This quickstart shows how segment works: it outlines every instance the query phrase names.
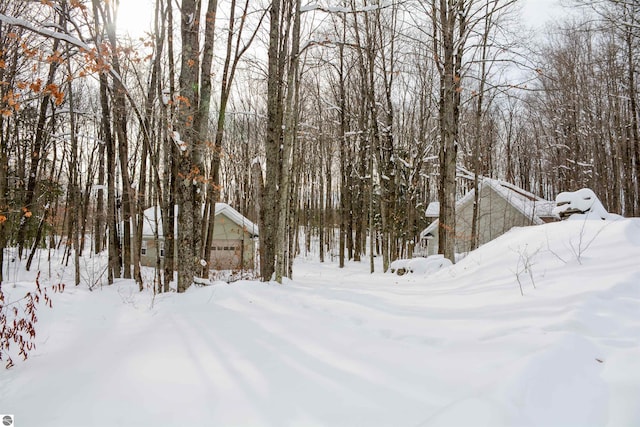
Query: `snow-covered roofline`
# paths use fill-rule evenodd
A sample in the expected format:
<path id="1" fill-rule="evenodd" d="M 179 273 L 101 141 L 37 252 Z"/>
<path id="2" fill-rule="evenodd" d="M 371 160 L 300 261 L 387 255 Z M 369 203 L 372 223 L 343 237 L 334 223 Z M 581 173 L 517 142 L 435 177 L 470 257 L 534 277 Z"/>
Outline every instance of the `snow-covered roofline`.
<path id="1" fill-rule="evenodd" d="M 556 217 L 552 211 L 555 206 L 555 203 L 542 198 L 509 182 L 504 181 L 487 177 L 481 175 L 477 175 L 481 186 L 484 184 L 490 185 L 496 192 L 522 213 L 526 216 L 531 218 L 538 223 L 543 223 L 542 218 Z M 475 174 L 461 166 L 457 166 L 457 177 L 474 181 Z M 457 202 L 456 207 L 466 203 L 468 197 L 473 197 L 473 189 Z"/>
<path id="2" fill-rule="evenodd" d="M 429 203 L 425 212 L 425 217 L 430 218 L 437 218 L 439 215 L 440 204 L 438 201 L 434 201 Z"/>
<path id="3" fill-rule="evenodd" d="M 553 211 L 555 203 L 539 197 L 513 184 L 499 180 L 485 177 L 478 175 L 479 181 L 479 191 L 485 185 L 489 186 L 508 203 L 516 209 L 526 217 L 531 219 L 533 223 L 539 225 L 544 223 L 543 218 L 556 217 Z M 474 199 L 475 189 L 472 189 L 456 202 L 456 210 L 458 210 L 468 203 L 472 203 Z M 421 232 L 420 237 L 424 238 L 427 234 L 437 232 L 438 221 L 437 219 Z M 459 172 L 458 177 L 473 180 L 474 178 L 473 173 L 463 168 L 459 167 Z M 440 206 L 438 202 L 431 202 L 425 213 L 426 216 L 437 217 L 439 213 L 434 215 L 433 209 Z"/>
<path id="4" fill-rule="evenodd" d="M 228 218 L 233 222 L 247 231 L 251 236 L 259 236 L 259 231 L 258 226 L 241 214 L 227 203 L 217 202 L 215 210 L 215 216 L 222 214 Z M 163 236 L 163 227 L 161 217 L 156 220 L 156 212 L 160 211 L 160 207 L 152 206 L 144 211 L 143 236 L 154 236 L 156 223 L 158 224 L 158 236 Z M 176 225 L 173 227 L 177 226 L 177 205 L 176 208 Z"/>

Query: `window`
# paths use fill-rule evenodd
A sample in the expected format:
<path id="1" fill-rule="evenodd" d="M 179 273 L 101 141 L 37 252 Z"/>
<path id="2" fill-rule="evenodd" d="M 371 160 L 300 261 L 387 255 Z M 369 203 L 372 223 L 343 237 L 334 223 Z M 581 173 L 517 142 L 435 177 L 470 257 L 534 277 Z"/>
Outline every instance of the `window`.
<path id="1" fill-rule="evenodd" d="M 164 256 L 164 242 L 161 242 L 159 243 L 160 247 L 160 257 L 163 258 Z"/>
<path id="2" fill-rule="evenodd" d="M 144 256 L 147 254 L 147 242 L 146 240 L 142 240 L 141 245 L 141 255 Z"/>

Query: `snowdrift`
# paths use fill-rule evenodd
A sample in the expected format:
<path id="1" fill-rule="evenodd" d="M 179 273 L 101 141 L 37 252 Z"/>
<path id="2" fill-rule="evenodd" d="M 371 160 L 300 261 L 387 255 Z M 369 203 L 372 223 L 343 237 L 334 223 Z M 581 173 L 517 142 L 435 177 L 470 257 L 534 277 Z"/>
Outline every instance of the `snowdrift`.
<path id="1" fill-rule="evenodd" d="M 402 259 L 391 262 L 389 269 L 390 273 L 401 276 L 408 273 L 411 274 L 418 274 L 425 275 L 435 273 L 435 272 L 452 265 L 451 261 L 447 259 L 442 255 L 432 255 L 428 257 L 419 257 L 408 259 Z"/>

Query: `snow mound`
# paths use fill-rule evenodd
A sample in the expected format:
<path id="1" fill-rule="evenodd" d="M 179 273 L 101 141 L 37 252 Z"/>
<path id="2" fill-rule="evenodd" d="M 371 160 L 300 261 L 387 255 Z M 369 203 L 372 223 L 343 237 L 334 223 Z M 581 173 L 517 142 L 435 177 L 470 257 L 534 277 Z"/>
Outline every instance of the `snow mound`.
<path id="1" fill-rule="evenodd" d="M 429 275 L 452 265 L 451 261 L 447 259 L 442 255 L 433 255 L 425 258 L 420 257 L 409 259 L 401 259 L 392 262 L 389 269 L 391 273 L 394 273 L 400 276 L 409 273 L 420 275 Z"/>
<path id="2" fill-rule="evenodd" d="M 456 277 L 471 275 L 476 276 L 476 286 L 485 278 L 495 284 L 497 276 L 515 279 L 519 278 L 530 282 L 540 276 L 539 281 L 543 284 L 544 272 L 559 273 L 575 265 L 587 265 L 591 263 L 595 266 L 609 260 L 609 268 L 627 262 L 619 248 L 640 246 L 640 219 L 620 219 L 613 220 L 585 221 L 564 221 L 529 227 L 515 227 L 503 235 L 471 252 L 453 267 Z"/>
<path id="3" fill-rule="evenodd" d="M 573 192 L 563 192 L 558 194 L 556 198 L 556 206 L 553 210 L 553 213 L 563 219 L 569 218 L 573 220 L 586 219 L 616 219 L 621 218 L 615 214 L 611 214 L 606 210 L 594 191 L 588 188 L 584 188 Z"/>

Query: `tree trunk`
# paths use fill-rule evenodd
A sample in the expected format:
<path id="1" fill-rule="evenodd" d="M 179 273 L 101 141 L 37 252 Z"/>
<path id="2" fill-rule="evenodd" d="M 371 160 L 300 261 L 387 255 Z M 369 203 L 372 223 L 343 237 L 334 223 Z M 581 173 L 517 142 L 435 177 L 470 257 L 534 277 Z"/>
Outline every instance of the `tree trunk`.
<path id="1" fill-rule="evenodd" d="M 275 280 L 282 284 L 282 278 L 288 275 L 287 262 L 288 258 L 287 251 L 288 244 L 287 221 L 291 219 L 289 215 L 289 206 L 292 176 L 292 164 L 297 132 L 297 115 L 298 105 L 296 93 L 298 89 L 299 69 L 298 71 L 299 57 L 300 19 L 300 0 L 294 0 L 295 4 L 292 12 L 294 21 L 292 38 L 291 57 L 287 77 L 287 94 L 285 102 L 285 111 L 286 111 L 281 172 L 279 191 L 277 228 L 275 236 Z"/>
<path id="2" fill-rule="evenodd" d="M 199 30 L 200 2 L 193 0 L 182 0 L 181 16 L 182 57 L 179 81 L 180 92 L 179 105 L 177 109 L 177 127 L 180 135 L 174 135 L 174 139 L 180 150 L 178 162 L 178 180 L 176 195 L 178 210 L 177 255 L 178 283 L 177 288 L 178 292 L 184 292 L 194 281 L 200 272 L 201 266 L 199 262 L 201 237 L 201 210 L 198 196 L 202 171 L 200 167 L 200 148 L 198 140 L 199 134 L 194 122 L 198 111 L 199 88 L 198 71 L 200 69 Z"/>
<path id="3" fill-rule="evenodd" d="M 338 103 L 339 107 L 340 135 L 340 211 L 339 248 L 339 268 L 344 268 L 345 264 L 345 252 L 347 228 L 347 222 L 350 221 L 350 215 L 348 211 L 348 196 L 347 183 L 349 179 L 347 175 L 347 149 L 348 139 L 347 134 L 348 130 L 347 126 L 346 109 L 345 67 L 344 44 L 339 44 L 339 66 L 338 70 L 339 76 L 339 96 Z M 346 39 L 346 25 L 343 24 L 343 39 Z"/>
<path id="4" fill-rule="evenodd" d="M 445 0 L 439 0 L 439 8 L 436 4 L 436 0 L 432 0 L 432 10 L 434 22 L 434 49 L 437 54 L 440 79 L 439 129 L 440 133 L 440 179 L 439 196 L 440 204 L 439 227 L 439 252 L 446 258 L 455 263 L 456 166 L 458 143 L 458 125 L 461 87 L 461 63 L 465 45 L 467 12 L 464 1 L 452 2 Z"/>
<path id="5" fill-rule="evenodd" d="M 481 158 L 480 149 L 482 130 L 482 123 L 484 112 L 484 98 L 485 86 L 487 78 L 487 63 L 488 57 L 487 53 L 490 31 L 492 27 L 492 18 L 493 14 L 489 12 L 489 2 L 486 5 L 486 13 L 484 25 L 484 31 L 482 37 L 481 60 L 478 92 L 476 95 L 476 108 L 474 114 L 474 138 L 473 142 L 474 185 L 474 200 L 472 222 L 470 251 L 475 250 L 479 244 L 479 229 L 480 190 L 479 186 L 480 162 Z M 498 5 L 494 2 L 494 8 Z M 507 158 L 507 162 L 512 161 Z"/>
<path id="6" fill-rule="evenodd" d="M 280 65 L 281 60 L 280 43 L 280 29 L 282 0 L 273 0 L 271 3 L 270 16 L 268 59 L 267 95 L 267 132 L 265 144 L 266 168 L 265 184 L 262 196 L 260 216 L 260 256 L 261 276 L 263 281 L 270 281 L 275 271 L 275 233 L 278 221 L 277 200 L 280 175 L 281 155 L 280 147 L 282 140 L 282 85 L 283 71 Z"/>
<path id="7" fill-rule="evenodd" d="M 204 46 L 212 46 L 209 49 L 205 48 L 200 79 L 201 83 L 200 102 L 196 125 L 201 143 L 209 145 L 209 114 L 212 89 L 211 75 L 215 29 L 215 22 L 217 10 L 217 0 L 209 0 L 206 14 L 205 35 Z M 216 132 L 216 140 L 213 145 L 213 149 L 210 172 L 210 178 L 207 183 L 207 194 L 202 225 L 203 229 L 201 251 L 202 267 L 201 276 L 208 279 L 211 244 L 213 234 L 215 213 L 215 205 L 219 194 L 217 190 L 219 178 L 220 153 L 222 140 L 222 133 L 218 144 L 218 132 Z M 231 2 L 230 32 L 233 32 L 233 15 L 235 11 L 235 0 Z M 226 100 L 224 105 L 220 105 L 218 125 L 220 126 L 220 117 L 224 123 L 224 110 L 226 106 Z"/>
<path id="8" fill-rule="evenodd" d="M 163 225 L 165 254 L 164 265 L 163 292 L 168 292 L 170 288 L 170 283 L 174 278 L 176 249 L 175 230 L 175 212 L 178 170 L 177 161 L 179 155 L 177 146 L 172 140 L 173 136 L 165 134 L 165 167 L 167 171 L 164 183 L 164 197 L 162 201 L 162 221 Z M 173 38 L 173 5 L 168 1 L 167 8 L 167 43 L 169 76 L 169 99 L 163 113 L 165 127 L 168 131 L 174 118 L 176 91 L 175 84 L 175 68 Z"/>

